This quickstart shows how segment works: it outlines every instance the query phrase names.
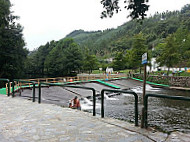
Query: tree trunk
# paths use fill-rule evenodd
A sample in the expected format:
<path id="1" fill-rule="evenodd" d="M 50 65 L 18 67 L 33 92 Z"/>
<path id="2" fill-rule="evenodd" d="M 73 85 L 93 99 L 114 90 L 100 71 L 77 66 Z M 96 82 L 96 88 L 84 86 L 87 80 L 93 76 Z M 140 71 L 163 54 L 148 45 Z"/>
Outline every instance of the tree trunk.
<path id="1" fill-rule="evenodd" d="M 169 76 L 170 67 L 168 67 L 167 76 Z"/>

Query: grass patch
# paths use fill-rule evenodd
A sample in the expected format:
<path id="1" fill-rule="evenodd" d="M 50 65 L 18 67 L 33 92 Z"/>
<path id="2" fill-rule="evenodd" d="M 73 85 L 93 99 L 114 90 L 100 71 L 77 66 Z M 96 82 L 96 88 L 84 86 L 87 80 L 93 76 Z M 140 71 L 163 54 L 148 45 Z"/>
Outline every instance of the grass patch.
<path id="1" fill-rule="evenodd" d="M 91 74 L 101 74 L 106 72 L 98 70 L 93 70 Z"/>

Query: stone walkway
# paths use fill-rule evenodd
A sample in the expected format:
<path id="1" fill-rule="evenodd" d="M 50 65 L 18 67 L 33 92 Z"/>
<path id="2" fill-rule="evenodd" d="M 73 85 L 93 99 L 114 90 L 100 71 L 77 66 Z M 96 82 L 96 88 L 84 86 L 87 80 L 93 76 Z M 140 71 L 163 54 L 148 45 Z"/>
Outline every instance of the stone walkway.
<path id="1" fill-rule="evenodd" d="M 190 142 L 190 137 L 189 135 L 176 132 L 169 135 L 153 130 L 147 130 L 136 127 L 132 124 L 126 122 L 113 119 L 109 118 L 101 119 L 100 116 L 93 117 L 92 114 L 67 108 L 63 108 L 52 104 L 40 104 L 31 102 L 31 101 L 20 98 L 13 98 L 0 95 L 0 142 L 68 142 L 131 142 L 160 142 L 164 141 L 169 142 Z"/>

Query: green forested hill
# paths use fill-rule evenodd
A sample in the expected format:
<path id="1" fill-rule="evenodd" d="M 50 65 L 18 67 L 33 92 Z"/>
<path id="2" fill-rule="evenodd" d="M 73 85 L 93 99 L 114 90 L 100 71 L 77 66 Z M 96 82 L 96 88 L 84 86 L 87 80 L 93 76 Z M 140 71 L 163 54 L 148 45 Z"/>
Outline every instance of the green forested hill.
<path id="1" fill-rule="evenodd" d="M 108 29 L 103 31 L 99 31 L 87 32 L 83 30 L 78 30 L 74 31 L 66 36 L 67 39 L 67 37 L 72 38 L 78 43 L 82 46 L 88 47 L 93 53 L 100 55 L 104 55 L 109 52 L 110 55 L 112 49 L 116 47 L 116 46 L 122 49 L 127 49 L 131 48 L 132 41 L 131 39 L 134 35 L 140 33 L 138 32 L 142 32 L 146 37 L 149 48 L 156 45 L 170 34 L 174 33 L 180 26 L 185 24 L 186 23 L 189 11 L 184 9 L 181 11 L 168 12 L 158 13 L 153 16 L 149 18 L 144 19 L 141 23 L 135 20 L 126 23 L 116 29 Z M 97 54 L 100 53 L 102 54 Z"/>
<path id="2" fill-rule="evenodd" d="M 141 66 L 141 57 L 144 52 L 148 52 L 150 58 L 155 57 L 157 62 L 161 65 L 165 65 L 169 67 L 177 66 L 183 63 L 185 65 L 190 65 L 190 5 L 186 5 L 179 11 L 157 13 L 154 15 L 141 21 L 132 20 L 122 25 L 115 29 L 107 29 L 103 31 L 92 31 L 76 30 L 67 35 L 66 37 L 58 41 L 53 41 L 49 42 L 45 45 L 40 46 L 37 50 L 33 51 L 28 57 L 28 59 L 25 64 L 25 72 L 32 74 L 45 74 L 53 76 L 61 76 L 79 72 L 87 71 L 91 72 L 93 69 L 97 69 L 100 67 L 104 68 L 110 66 L 117 70 L 128 68 L 132 68 L 135 69 Z M 114 60 L 111 64 L 105 63 L 105 58 L 113 58 Z"/>

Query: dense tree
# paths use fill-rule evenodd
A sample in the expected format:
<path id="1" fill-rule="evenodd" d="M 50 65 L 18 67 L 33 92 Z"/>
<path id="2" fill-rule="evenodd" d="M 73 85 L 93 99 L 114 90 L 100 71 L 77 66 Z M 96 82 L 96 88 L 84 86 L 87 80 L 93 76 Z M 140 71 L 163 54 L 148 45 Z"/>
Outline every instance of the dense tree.
<path id="1" fill-rule="evenodd" d="M 146 16 L 145 12 L 147 11 L 149 6 L 147 4 L 148 0 L 134 0 L 126 1 L 128 0 L 123 0 L 123 1 L 125 4 L 124 8 L 126 8 L 131 11 L 129 16 L 133 18 L 134 19 L 140 18 L 144 19 L 145 15 Z M 102 13 L 101 18 L 108 17 L 106 16 L 112 17 L 114 13 L 118 13 L 121 9 L 119 6 L 119 0 L 102 0 L 101 3 L 105 9 Z"/>
<path id="2" fill-rule="evenodd" d="M 83 59 L 82 53 L 77 44 L 75 43 L 73 43 L 66 49 L 65 54 L 65 58 L 64 63 L 66 71 L 67 69 L 67 74 L 71 74 L 71 76 L 74 72 L 74 74 L 79 73 L 82 67 L 82 63 Z"/>
<path id="3" fill-rule="evenodd" d="M 58 46 L 58 47 L 53 48 L 46 59 L 44 65 L 45 63 L 45 66 L 47 73 L 48 74 L 52 76 L 63 76 L 64 68 L 64 62 L 63 64 L 64 57 L 62 49 Z"/>
<path id="4" fill-rule="evenodd" d="M 146 43 L 146 40 L 142 33 L 140 33 L 136 35 L 135 34 L 132 46 L 132 63 L 134 67 L 135 69 L 135 67 L 137 68 L 142 66 L 141 61 L 142 63 L 142 56 L 145 52 L 149 52 L 148 51 Z"/>
<path id="5" fill-rule="evenodd" d="M 48 56 L 49 56 L 51 50 L 55 47 L 57 43 L 54 41 L 50 41 L 52 42 L 49 42 L 45 45 L 44 46 L 40 46 L 37 50 L 32 51 L 27 58 L 27 60 L 25 62 L 25 72 L 27 75 L 27 77 L 41 77 L 45 74 L 47 74 L 48 67 L 47 69 L 45 65 L 45 61 L 47 57 Z"/>
<path id="6" fill-rule="evenodd" d="M 135 67 L 133 60 L 133 51 L 131 50 L 127 50 L 126 53 L 125 57 L 126 63 L 126 68 L 130 69 L 134 69 Z"/>
<path id="7" fill-rule="evenodd" d="M 168 75 L 169 73 L 169 68 L 173 67 L 175 64 L 179 63 L 179 59 L 180 55 L 178 51 L 178 49 L 175 39 L 173 35 L 171 35 L 167 37 L 165 41 L 165 44 L 162 44 L 162 46 L 160 46 L 162 49 L 159 56 L 157 56 L 156 60 L 160 65 L 161 66 L 165 65 L 166 66 L 168 67 Z"/>
<path id="8" fill-rule="evenodd" d="M 161 54 L 163 53 L 164 48 L 166 45 L 166 44 L 164 41 L 163 43 L 159 43 L 155 48 L 154 46 L 152 53 L 153 57 L 157 57 L 162 55 Z"/>
<path id="9" fill-rule="evenodd" d="M 25 44 L 23 38 L 22 31 L 23 29 L 20 24 L 16 23 L 16 21 L 19 17 L 13 15 L 11 11 L 10 12 L 11 4 L 9 0 L 0 0 L 0 56 L 0 78 L 19 78 L 24 75 L 23 74 L 24 61 L 28 53 L 28 51 L 27 50 L 23 48 Z"/>
<path id="10" fill-rule="evenodd" d="M 115 70 L 121 70 L 125 69 L 126 65 L 126 63 L 125 56 L 123 52 L 117 52 L 112 64 L 112 66 L 114 69 Z"/>
<path id="11" fill-rule="evenodd" d="M 187 63 L 186 66 L 190 66 L 190 33 L 189 33 L 186 40 L 183 42 L 185 42 L 184 45 L 185 49 L 184 56 L 183 55 L 184 61 L 188 62 Z"/>
<path id="12" fill-rule="evenodd" d="M 184 63 L 182 62 L 187 63 L 184 65 L 189 66 L 190 66 L 190 33 L 189 31 L 185 39 L 183 39 L 182 44 L 180 47 L 182 47 L 182 49 L 180 49 L 181 55 L 180 56 L 180 60 L 181 58 L 183 59 L 179 61 L 181 62 L 179 63 Z"/>
<path id="13" fill-rule="evenodd" d="M 179 66 L 180 68 L 182 64 L 183 65 L 184 60 L 187 60 L 184 53 L 185 53 L 187 49 L 185 45 L 186 42 L 188 42 L 188 38 L 187 37 L 189 32 L 187 28 L 186 30 L 186 28 L 182 26 L 178 28 L 178 29 L 173 35 L 175 39 L 175 44 L 177 45 L 178 51 L 176 51 L 180 54 L 179 57 Z"/>
<path id="14" fill-rule="evenodd" d="M 92 73 L 92 70 L 97 69 L 98 69 L 98 61 L 95 55 L 93 55 L 89 54 L 89 51 L 87 50 L 84 56 L 83 67 L 84 70 L 89 72 L 89 74 Z"/>
<path id="15" fill-rule="evenodd" d="M 112 50 L 112 52 L 117 51 L 125 51 L 126 49 L 130 49 L 132 45 L 132 38 L 128 36 L 124 36 L 126 37 L 122 37 L 117 40 L 112 42 L 111 46 Z"/>

